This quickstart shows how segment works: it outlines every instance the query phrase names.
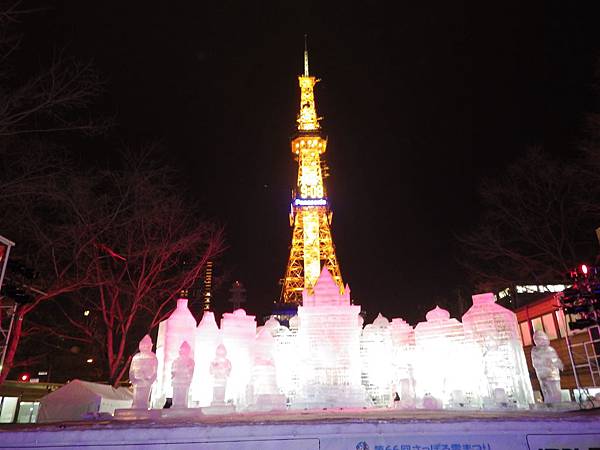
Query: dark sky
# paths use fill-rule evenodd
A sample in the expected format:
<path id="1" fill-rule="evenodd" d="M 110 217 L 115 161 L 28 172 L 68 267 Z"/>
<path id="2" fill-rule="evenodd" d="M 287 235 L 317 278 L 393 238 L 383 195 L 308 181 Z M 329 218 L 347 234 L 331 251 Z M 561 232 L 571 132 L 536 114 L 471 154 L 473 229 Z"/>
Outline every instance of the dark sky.
<path id="1" fill-rule="evenodd" d="M 415 323 L 438 296 L 453 298 L 457 287 L 469 289 L 456 259 L 460 251 L 453 235 L 467 231 L 478 219 L 477 186 L 485 177 L 496 176 L 529 146 L 539 144 L 562 156 L 572 155 L 585 113 L 595 106 L 591 84 L 600 47 L 599 7 L 593 10 L 581 2 L 407 2 L 393 2 L 394 8 L 383 7 L 384 2 L 365 2 L 357 7 L 329 2 L 65 2 L 39 2 L 48 9 L 25 19 L 26 38 L 21 55 L 34 66 L 47 61 L 53 49 L 66 47 L 66 53 L 82 60 L 91 59 L 107 83 L 107 92 L 93 108 L 102 113 L 115 114 L 118 125 L 107 137 L 81 143 L 82 150 L 101 161 L 110 148 L 161 141 L 168 161 L 181 172 L 180 184 L 202 204 L 205 214 L 225 224 L 229 249 L 217 266 L 217 272 L 229 271 L 247 286 L 250 312 L 262 314 L 279 294 L 278 281 L 285 269 L 291 236 L 287 215 L 296 168 L 289 147 L 299 102 L 296 76 L 302 71 L 303 34 L 309 33 L 311 71 L 322 79 L 316 90 L 317 107 L 329 140 L 327 158 L 331 175 L 327 182 L 334 214 L 333 233 L 344 279 L 352 286 L 354 301 L 365 306 L 370 318 L 379 310 L 389 317 L 402 316 Z M 226 292 L 216 301 L 225 306 Z"/>

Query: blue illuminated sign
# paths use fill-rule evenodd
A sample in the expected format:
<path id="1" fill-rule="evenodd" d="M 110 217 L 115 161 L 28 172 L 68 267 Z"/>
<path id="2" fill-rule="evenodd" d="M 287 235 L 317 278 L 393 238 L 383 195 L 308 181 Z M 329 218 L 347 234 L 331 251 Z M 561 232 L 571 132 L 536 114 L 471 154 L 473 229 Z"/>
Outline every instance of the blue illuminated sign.
<path id="1" fill-rule="evenodd" d="M 294 205 L 297 206 L 326 206 L 327 204 L 327 200 L 322 198 L 318 199 L 312 199 L 296 198 L 294 201 Z"/>

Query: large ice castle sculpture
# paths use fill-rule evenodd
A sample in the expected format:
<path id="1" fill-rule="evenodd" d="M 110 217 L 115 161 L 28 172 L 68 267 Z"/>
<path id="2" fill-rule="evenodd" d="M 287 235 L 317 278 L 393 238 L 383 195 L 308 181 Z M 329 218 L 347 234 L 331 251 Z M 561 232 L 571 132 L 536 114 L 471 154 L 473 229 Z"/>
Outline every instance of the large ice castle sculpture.
<path id="1" fill-rule="evenodd" d="M 534 400 L 515 314 L 496 304 L 493 294 L 474 295 L 472 306 L 460 321 L 450 317 L 449 311 L 437 307 L 427 313 L 426 320 L 414 328 L 398 317 L 390 321 L 381 315 L 363 328 L 360 306 L 352 304 L 348 285 L 341 291 L 325 267 L 311 292 L 303 291 L 303 305 L 298 307 L 298 315 L 290 319 L 290 329 L 271 319 L 258 328 L 255 318 L 241 309 L 223 315 L 220 330 L 211 311 L 205 311 L 198 328 L 185 299 L 179 299 L 174 313 L 159 326 L 157 347 L 158 377 L 152 392 L 152 406 L 159 409 L 172 394 L 171 366 L 183 341 L 194 347 L 195 366 L 188 405 L 205 406 L 211 403 L 215 379 L 209 369 L 218 346 L 223 344 L 231 364 L 224 400 L 231 411 L 282 409 L 285 403 L 291 408 L 374 407 L 431 408 L 527 408 Z"/>
<path id="2" fill-rule="evenodd" d="M 343 407 L 358 407 L 366 405 L 366 394 L 361 382 L 360 353 L 360 331 L 359 320 L 360 306 L 351 304 L 349 287 L 347 285 L 342 293 L 325 266 L 312 292 L 303 291 L 303 305 L 298 307 L 299 328 L 297 338 L 297 348 L 299 359 L 298 390 L 293 406 L 302 408 Z"/>

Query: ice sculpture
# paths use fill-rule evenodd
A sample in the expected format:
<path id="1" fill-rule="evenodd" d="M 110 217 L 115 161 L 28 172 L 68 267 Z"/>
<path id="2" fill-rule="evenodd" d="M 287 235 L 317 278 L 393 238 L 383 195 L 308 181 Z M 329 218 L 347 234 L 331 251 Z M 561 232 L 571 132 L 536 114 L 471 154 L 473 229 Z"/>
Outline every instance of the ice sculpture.
<path id="1" fill-rule="evenodd" d="M 227 358 L 227 352 L 225 347 L 223 344 L 219 344 L 216 350 L 216 355 L 210 366 L 210 373 L 213 378 L 213 399 L 211 403 L 212 406 L 218 406 L 225 405 L 225 398 L 227 383 L 227 379 L 230 375 L 232 368 L 231 362 Z"/>
<path id="2" fill-rule="evenodd" d="M 379 314 L 372 324 L 366 325 L 362 331 L 361 342 L 362 382 L 375 406 L 384 407 L 389 405 L 392 400 L 393 371 L 391 370 L 393 359 L 392 341 L 389 326 L 389 322 L 386 318 Z"/>
<path id="3" fill-rule="evenodd" d="M 227 385 L 226 400 L 231 400 L 239 408 L 243 409 L 248 405 L 246 397 L 247 389 L 250 379 L 254 356 L 253 352 L 254 350 L 253 346 L 256 334 L 256 323 L 255 316 L 247 315 L 243 309 L 239 309 L 231 313 L 224 313 L 221 323 L 221 331 L 222 341 L 227 349 L 232 366 L 231 374 Z"/>
<path id="4" fill-rule="evenodd" d="M 419 403 L 426 408 L 528 407 L 533 398 L 515 314 L 496 304 L 492 293 L 473 296 L 473 305 L 463 317 L 463 323 L 451 318 L 449 312 L 437 307 L 427 313 L 425 321 L 413 328 L 401 319 L 388 320 L 381 315 L 364 328 L 359 306 L 351 304 L 349 287 L 340 288 L 324 267 L 312 291 L 305 290 L 298 314 L 289 320 L 289 329 L 273 318 L 257 329 L 256 319 L 241 309 L 224 314 L 220 330 L 212 312 L 206 310 L 198 327 L 187 305 L 187 299 L 180 298 L 172 315 L 159 325 L 156 360 L 152 355 L 150 338 L 144 338 L 130 368 L 136 392 L 136 407 L 147 408 L 146 397 L 153 380 L 152 359 L 157 379 L 152 388 L 152 407 L 162 408 L 167 397 L 173 397 L 174 406 L 200 406 L 206 414 L 227 414 L 237 409 L 264 410 L 283 408 L 286 403 L 295 408 L 358 407 L 368 406 L 414 408 Z M 559 370 L 562 363 L 539 334 L 532 355 L 547 403 L 560 399 Z M 135 417 L 147 417 L 138 408 Z M 168 413 L 182 414 L 181 408 Z M 150 363 L 148 374 L 143 368 Z M 196 367 L 190 371 L 190 361 Z"/>
<path id="5" fill-rule="evenodd" d="M 325 407 L 356 407 L 366 405 L 366 393 L 361 383 L 360 360 L 360 328 L 358 322 L 360 307 L 350 303 L 350 291 L 347 286 L 341 291 L 324 265 L 320 276 L 315 285 L 311 294 L 306 289 L 303 293 L 303 305 L 298 307 L 299 328 L 297 336 L 298 368 L 298 392 L 292 406 L 296 408 Z"/>
<path id="6" fill-rule="evenodd" d="M 194 406 L 208 406 L 211 402 L 213 398 L 213 393 L 209 368 L 215 354 L 216 349 L 221 340 L 220 332 L 215 319 L 214 313 L 210 311 L 204 311 L 202 318 L 196 331 L 194 359 L 195 363 L 195 368 L 191 391 L 191 398 Z"/>
<path id="7" fill-rule="evenodd" d="M 191 355 L 191 348 L 185 340 L 181 346 L 179 352 L 179 356 L 173 361 L 171 369 L 173 392 L 172 404 L 173 408 L 187 408 L 188 406 L 189 390 L 192 380 L 194 369 L 194 361 Z"/>
<path id="8" fill-rule="evenodd" d="M 267 322 L 257 334 L 255 343 L 254 360 L 250 383 L 248 388 L 249 392 L 248 398 L 249 408 L 253 410 L 267 411 L 281 409 L 285 409 L 286 405 L 286 397 L 281 392 L 277 384 L 276 369 L 273 358 L 273 353 L 275 345 L 275 341 L 270 331 L 277 325 L 273 322 Z"/>
<path id="9" fill-rule="evenodd" d="M 449 312 L 437 306 L 426 314 L 426 322 L 420 322 L 415 328 L 416 364 L 415 369 L 416 387 L 417 395 L 423 399 L 423 406 L 429 408 L 436 404 L 445 405 L 450 404 L 451 394 L 454 390 L 461 390 L 464 386 L 464 380 L 465 374 L 475 362 L 465 360 L 463 350 L 464 337 L 463 326 L 458 320 L 451 318 Z"/>
<path id="10" fill-rule="evenodd" d="M 467 340 L 479 346 L 482 360 L 483 374 L 484 407 L 502 406 L 528 408 L 533 402 L 533 394 L 519 332 L 516 316 L 513 312 L 495 303 L 495 296 L 491 292 L 472 296 L 473 306 L 463 315 L 462 320 Z M 499 402 L 500 389 L 504 391 L 507 401 Z"/>
<path id="11" fill-rule="evenodd" d="M 564 367 L 556 351 L 551 345 L 548 337 L 543 330 L 535 330 L 533 337 L 535 345 L 531 350 L 532 363 L 534 367 L 542 392 L 545 403 L 557 403 L 561 402 L 560 374 Z"/>
<path id="12" fill-rule="evenodd" d="M 412 408 L 416 407 L 416 403 L 413 370 L 414 365 L 415 345 L 414 328 L 401 318 L 393 318 L 389 328 L 392 342 L 391 365 L 392 379 L 393 383 L 392 387 L 393 395 L 398 394 L 398 400 L 393 406 L 403 408 Z"/>
<path id="13" fill-rule="evenodd" d="M 214 414 L 221 415 L 234 413 L 236 408 L 231 402 L 226 402 L 226 394 L 228 387 L 228 379 L 232 371 L 232 364 L 227 357 L 227 350 L 223 344 L 219 344 L 216 349 L 214 359 L 211 361 L 209 371 L 212 381 L 212 401 L 210 405 L 201 408 L 203 414 Z"/>
<path id="14" fill-rule="evenodd" d="M 165 403 L 166 398 L 172 397 L 173 392 L 171 380 L 171 367 L 173 362 L 178 356 L 181 345 L 185 340 L 192 348 L 192 352 L 195 339 L 196 325 L 196 321 L 188 308 L 188 298 L 179 298 L 175 309 L 168 319 L 159 324 L 156 354 L 159 362 L 159 368 L 157 378 L 152 395 L 152 405 L 156 408 L 162 408 Z"/>
<path id="15" fill-rule="evenodd" d="M 157 375 L 158 360 L 156 356 L 152 351 L 152 340 L 148 334 L 139 342 L 139 352 L 134 355 L 131 362 L 129 373 L 129 378 L 133 386 L 134 394 L 132 408 L 148 409 L 149 403 L 149 399 L 152 386 L 156 379 Z"/>

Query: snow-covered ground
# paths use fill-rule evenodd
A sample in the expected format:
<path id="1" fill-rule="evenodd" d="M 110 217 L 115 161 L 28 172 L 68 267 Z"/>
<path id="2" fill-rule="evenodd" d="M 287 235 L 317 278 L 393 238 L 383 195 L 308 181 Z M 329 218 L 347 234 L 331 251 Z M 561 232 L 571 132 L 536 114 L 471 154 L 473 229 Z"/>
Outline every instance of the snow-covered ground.
<path id="1" fill-rule="evenodd" d="M 274 413 L 253 413 L 224 416 L 201 416 L 197 415 L 188 417 L 130 421 L 120 420 L 97 420 L 40 425 L 16 425 L 0 427 L 0 448 L 37 448 L 141 449 L 252 450 L 348 450 L 469 450 L 570 449 L 589 450 L 600 448 L 600 410 L 561 412 L 534 411 L 494 412 L 468 412 L 411 410 L 346 410 L 290 411 Z"/>

